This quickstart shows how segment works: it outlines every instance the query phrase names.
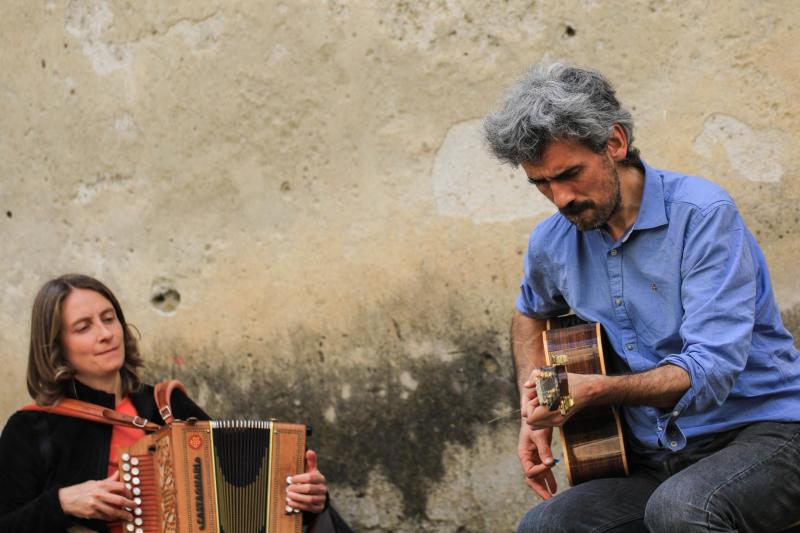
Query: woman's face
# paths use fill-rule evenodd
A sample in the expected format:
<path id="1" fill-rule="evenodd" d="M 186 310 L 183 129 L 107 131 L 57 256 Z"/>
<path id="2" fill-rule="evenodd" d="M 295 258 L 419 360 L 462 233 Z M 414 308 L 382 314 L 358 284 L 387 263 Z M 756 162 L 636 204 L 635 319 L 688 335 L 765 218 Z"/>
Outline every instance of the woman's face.
<path id="1" fill-rule="evenodd" d="M 75 371 L 77 378 L 86 384 L 98 388 L 106 381 L 116 379 L 119 371 L 123 366 L 125 355 L 123 328 L 110 301 L 99 293 L 92 290 L 78 288 L 71 291 L 63 302 L 61 332 L 60 339 L 65 358 Z"/>

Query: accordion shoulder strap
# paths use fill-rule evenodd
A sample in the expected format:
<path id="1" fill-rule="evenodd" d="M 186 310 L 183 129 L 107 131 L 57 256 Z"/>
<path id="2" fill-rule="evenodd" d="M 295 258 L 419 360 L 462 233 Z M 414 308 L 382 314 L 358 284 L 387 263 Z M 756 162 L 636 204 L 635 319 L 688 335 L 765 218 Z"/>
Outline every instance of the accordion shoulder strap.
<path id="1" fill-rule="evenodd" d="M 32 404 L 24 406 L 21 410 L 26 411 L 39 411 L 88 420 L 100 423 L 138 428 L 147 431 L 155 431 L 161 429 L 159 425 L 138 416 L 132 416 L 91 403 L 64 397 L 57 404 L 50 406 L 43 406 Z"/>
<path id="2" fill-rule="evenodd" d="M 154 396 L 157 408 L 159 413 L 166 424 L 171 424 L 174 420 L 174 415 L 171 408 L 170 400 L 172 393 L 176 388 L 180 390 L 188 396 L 185 388 L 181 382 L 177 380 L 166 380 L 155 385 L 154 392 Z"/>

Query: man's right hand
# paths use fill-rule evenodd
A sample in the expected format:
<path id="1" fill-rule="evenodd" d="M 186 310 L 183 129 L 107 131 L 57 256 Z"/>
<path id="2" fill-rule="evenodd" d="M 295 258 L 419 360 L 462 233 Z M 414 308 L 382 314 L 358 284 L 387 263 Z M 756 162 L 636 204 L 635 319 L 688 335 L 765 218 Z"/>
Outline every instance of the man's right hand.
<path id="1" fill-rule="evenodd" d="M 523 420 L 521 425 L 518 448 L 518 454 L 526 480 L 527 485 L 543 499 L 550 499 L 557 490 L 555 477 L 551 469 L 554 463 L 550 445 L 552 437 L 552 428 L 533 430 Z"/>

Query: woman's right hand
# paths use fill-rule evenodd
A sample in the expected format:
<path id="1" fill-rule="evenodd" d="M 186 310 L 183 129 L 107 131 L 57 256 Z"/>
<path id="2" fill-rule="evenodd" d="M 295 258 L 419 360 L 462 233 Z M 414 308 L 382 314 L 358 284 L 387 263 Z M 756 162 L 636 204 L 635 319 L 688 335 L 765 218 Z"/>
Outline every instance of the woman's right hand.
<path id="1" fill-rule="evenodd" d="M 83 519 L 98 519 L 106 521 L 122 520 L 127 521 L 133 520 L 133 515 L 124 508 L 135 508 L 135 503 L 132 499 L 132 494 L 119 479 L 117 471 L 113 474 L 104 480 L 90 480 L 79 484 L 61 488 L 58 492 L 59 500 L 64 513 Z"/>

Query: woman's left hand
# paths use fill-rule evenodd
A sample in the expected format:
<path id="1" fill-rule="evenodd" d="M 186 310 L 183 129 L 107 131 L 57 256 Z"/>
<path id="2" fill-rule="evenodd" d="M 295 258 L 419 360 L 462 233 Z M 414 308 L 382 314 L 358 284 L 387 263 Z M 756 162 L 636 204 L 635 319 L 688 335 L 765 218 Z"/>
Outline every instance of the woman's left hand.
<path id="1" fill-rule="evenodd" d="M 326 481 L 324 476 L 317 467 L 317 458 L 316 453 L 312 450 L 306 451 L 306 473 L 291 476 L 287 488 L 287 505 L 292 508 L 315 513 L 319 513 L 324 509 L 327 498 L 327 492 Z"/>

